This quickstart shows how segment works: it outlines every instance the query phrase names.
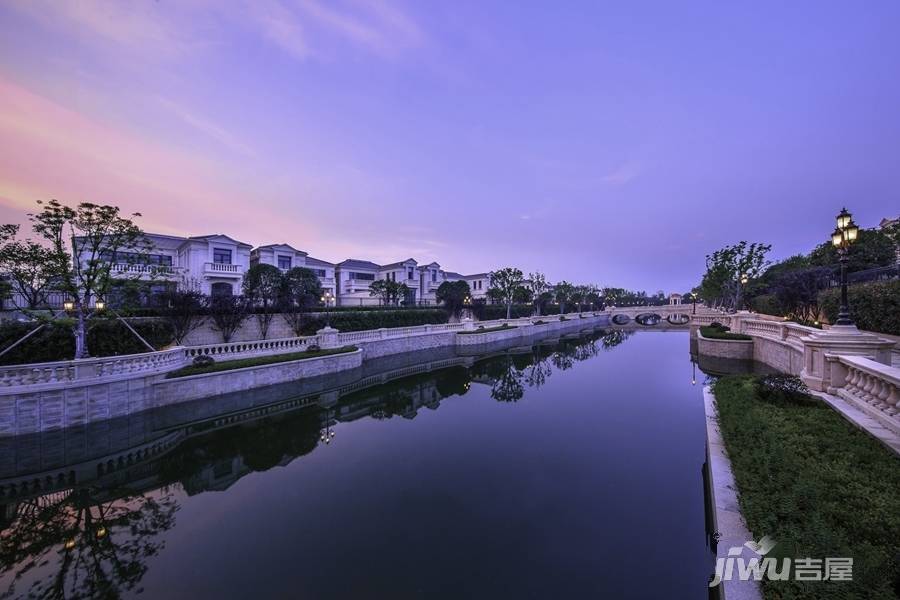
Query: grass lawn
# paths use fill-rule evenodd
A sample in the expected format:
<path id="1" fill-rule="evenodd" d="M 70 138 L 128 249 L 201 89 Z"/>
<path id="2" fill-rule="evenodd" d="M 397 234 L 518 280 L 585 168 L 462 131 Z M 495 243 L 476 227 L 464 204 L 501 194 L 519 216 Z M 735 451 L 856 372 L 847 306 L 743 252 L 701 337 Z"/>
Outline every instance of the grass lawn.
<path id="1" fill-rule="evenodd" d="M 352 352 L 358 349 L 354 346 L 346 346 L 340 348 L 298 352 L 219 362 L 204 366 L 189 366 L 167 373 L 166 378 L 175 378 L 207 373 L 218 372 L 250 367 L 273 364 L 297 360 Z"/>
<path id="2" fill-rule="evenodd" d="M 517 326 L 513 326 L 508 324 L 503 324 L 505 325 L 487 328 L 480 327 L 474 330 L 468 331 L 458 331 L 457 335 L 477 334 L 508 330 L 517 328 Z"/>
<path id="3" fill-rule="evenodd" d="M 766 599 L 829 599 L 896 598 L 900 596 L 900 459 L 867 434 L 855 428 L 824 403 L 766 400 L 757 395 L 753 376 L 730 376 L 719 379 L 714 387 L 720 419 L 720 426 L 739 490 L 741 508 L 755 540 L 769 534 L 779 543 L 773 554 L 800 558 L 853 557 L 853 582 L 783 581 L 765 581 L 763 588 Z"/>
<path id="4" fill-rule="evenodd" d="M 709 326 L 704 326 L 699 329 L 702 336 L 709 339 L 728 340 L 752 340 L 752 337 L 744 334 L 731 333 L 720 328 Z"/>

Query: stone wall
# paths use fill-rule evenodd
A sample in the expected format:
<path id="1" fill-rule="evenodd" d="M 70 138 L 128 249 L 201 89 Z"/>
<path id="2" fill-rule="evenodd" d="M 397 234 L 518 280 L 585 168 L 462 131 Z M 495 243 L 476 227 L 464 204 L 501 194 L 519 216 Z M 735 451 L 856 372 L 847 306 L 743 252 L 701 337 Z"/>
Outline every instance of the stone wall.
<path id="1" fill-rule="evenodd" d="M 704 355 L 736 360 L 750 360 L 754 358 L 754 340 L 730 340 L 712 339 L 705 337 L 698 332 L 697 336 L 699 353 Z"/>

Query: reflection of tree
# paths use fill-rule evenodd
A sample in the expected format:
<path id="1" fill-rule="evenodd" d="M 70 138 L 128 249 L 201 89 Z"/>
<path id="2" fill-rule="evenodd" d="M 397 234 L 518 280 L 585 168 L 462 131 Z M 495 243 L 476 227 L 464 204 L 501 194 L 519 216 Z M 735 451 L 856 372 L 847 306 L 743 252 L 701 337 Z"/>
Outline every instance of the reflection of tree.
<path id="1" fill-rule="evenodd" d="M 3 597 L 17 596 L 16 583 L 30 573 L 34 580 L 27 595 L 52 598 L 84 597 L 91 598 L 117 598 L 124 592 L 132 590 L 141 580 L 147 569 L 146 560 L 160 551 L 165 543 L 156 536 L 174 526 L 178 504 L 167 490 L 146 495 L 103 501 L 95 497 L 92 490 L 83 487 L 58 500 L 48 496 L 20 504 L 17 517 L 10 526 L 0 534 L 0 574 L 15 573 Z"/>
<path id="2" fill-rule="evenodd" d="M 464 395 L 469 390 L 470 375 L 467 369 L 463 367 L 453 367 L 437 371 L 434 376 L 435 387 L 441 399 L 457 395 Z"/>
<path id="3" fill-rule="evenodd" d="M 524 389 L 522 384 L 523 374 L 516 366 L 513 361 L 512 357 L 508 356 L 503 358 L 502 367 L 497 376 L 493 381 L 490 395 L 495 400 L 503 402 L 516 402 L 524 396 Z"/>
<path id="4" fill-rule="evenodd" d="M 634 331 L 618 330 L 611 330 L 603 333 L 600 339 L 602 346 L 604 350 L 609 350 L 621 344 L 626 340 L 633 335 Z"/>
<path id="5" fill-rule="evenodd" d="M 543 351 L 542 346 L 534 346 L 532 349 L 530 366 L 525 369 L 524 381 L 530 387 L 539 388 L 545 383 L 547 378 L 552 374 L 552 368 L 549 363 L 547 355 Z"/>
<path id="6" fill-rule="evenodd" d="M 551 360 L 552 364 L 560 371 L 564 371 L 572 368 L 575 362 L 571 347 L 561 344 L 557 351 L 552 355 Z"/>

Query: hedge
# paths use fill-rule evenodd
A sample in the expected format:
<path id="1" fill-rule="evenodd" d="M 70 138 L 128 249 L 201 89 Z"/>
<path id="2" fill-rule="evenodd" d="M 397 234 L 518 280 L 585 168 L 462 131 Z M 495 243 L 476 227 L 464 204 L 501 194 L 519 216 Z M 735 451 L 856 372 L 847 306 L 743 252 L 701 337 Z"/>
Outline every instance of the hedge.
<path id="1" fill-rule="evenodd" d="M 330 314 L 330 320 L 331 326 L 343 332 L 367 330 L 382 328 L 413 326 L 431 324 L 443 324 L 448 322 L 449 316 L 447 311 L 440 309 L 418 309 L 414 310 L 364 311 L 341 312 Z M 302 335 L 313 335 L 326 324 L 326 314 L 319 314 L 314 317 L 308 318 L 302 326 Z"/>
<path id="2" fill-rule="evenodd" d="M 848 291 L 851 317 L 860 329 L 900 336 L 900 280 L 881 282 L 873 282 L 849 286 Z M 835 323 L 840 305 L 840 288 L 833 288 L 820 293 L 818 301 L 822 312 L 830 323 Z"/>
<path id="3" fill-rule="evenodd" d="M 485 304 L 477 303 L 472 305 L 472 311 L 476 318 L 481 321 L 490 320 L 505 319 L 507 315 L 507 306 L 499 304 Z M 526 305 L 514 305 L 511 307 L 510 318 L 530 317 L 534 312 L 534 305 L 528 304 Z"/>
<path id="4" fill-rule="evenodd" d="M 74 357 L 74 339 L 70 325 L 65 323 L 56 322 L 48 324 L 40 331 L 0 358 L 0 364 L 8 365 L 69 360 Z M 102 319 L 90 323 L 87 342 L 91 356 L 97 357 L 141 353 L 149 350 L 119 321 Z M 153 346 L 159 349 L 172 343 L 172 330 L 165 322 L 150 322 L 133 323 L 132 327 Z M 35 328 L 38 324 L 31 322 L 9 322 L 0 323 L 0 349 L 5 349 Z"/>
<path id="5" fill-rule="evenodd" d="M 752 340 L 752 337 L 744 334 L 732 333 L 725 327 L 704 326 L 700 328 L 700 332 L 703 337 L 709 339 L 739 341 L 747 341 Z"/>

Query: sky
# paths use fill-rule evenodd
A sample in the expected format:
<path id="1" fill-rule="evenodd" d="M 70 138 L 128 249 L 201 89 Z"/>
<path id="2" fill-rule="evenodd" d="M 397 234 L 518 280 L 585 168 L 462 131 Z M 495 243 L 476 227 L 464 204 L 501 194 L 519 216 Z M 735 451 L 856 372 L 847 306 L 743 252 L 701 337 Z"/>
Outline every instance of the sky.
<path id="1" fill-rule="evenodd" d="M 772 243 L 774 259 L 809 250 L 830 235 L 836 214 L 845 204 L 864 228 L 900 211 L 900 4 L 894 0 L 858 2 L 568 2 L 313 0 L 70 0 L 6 0 L 0 4 L 0 222 L 21 222 L 39 199 L 110 204 L 143 214 L 138 223 L 147 231 L 179 235 L 222 233 L 254 245 L 284 242 L 332 263 L 351 257 L 384 263 L 411 258 L 465 274 L 512 266 L 579 283 L 683 293 L 700 281 L 706 253 L 740 240 Z"/>

